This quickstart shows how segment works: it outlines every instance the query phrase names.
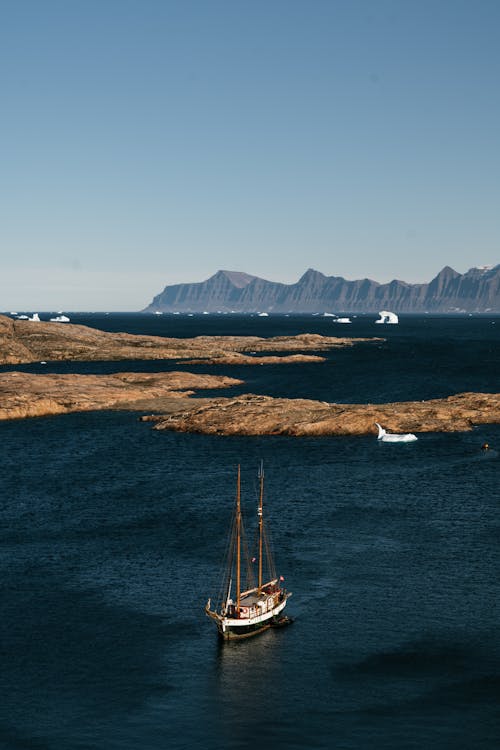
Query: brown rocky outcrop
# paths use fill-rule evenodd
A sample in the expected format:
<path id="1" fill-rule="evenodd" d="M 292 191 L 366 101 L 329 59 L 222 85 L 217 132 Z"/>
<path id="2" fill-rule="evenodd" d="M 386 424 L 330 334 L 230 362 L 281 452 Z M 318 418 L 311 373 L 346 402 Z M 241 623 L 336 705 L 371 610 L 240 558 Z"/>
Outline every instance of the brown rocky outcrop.
<path id="1" fill-rule="evenodd" d="M 163 359 L 176 360 L 195 359 L 207 362 L 215 359 L 219 362 L 229 363 L 233 353 L 287 352 L 323 351 L 338 347 L 351 346 L 356 343 L 378 341 L 383 339 L 358 339 L 307 334 L 266 338 L 254 336 L 203 336 L 187 339 L 105 332 L 85 326 L 62 323 L 16 320 L 0 315 L 0 364 L 17 364 L 44 361 L 86 361 L 157 360 Z M 287 363 L 285 357 L 277 363 Z M 239 361 L 238 365 L 250 362 Z M 263 359 L 263 364 L 271 361 Z"/>
<path id="2" fill-rule="evenodd" d="M 173 409 L 173 401 L 184 398 L 201 389 L 227 388 L 242 382 L 225 376 L 201 375 L 182 372 L 154 373 L 121 373 L 106 375 L 56 374 L 35 374 L 19 372 L 0 372 L 0 419 L 10 419 L 61 414 L 65 413 L 119 408 L 132 410 Z"/>
<path id="3" fill-rule="evenodd" d="M 225 388 L 241 385 L 242 381 L 224 376 L 206 375 L 183 372 L 151 373 L 121 373 L 106 375 L 55 374 L 37 374 L 18 372 L 2 372 L 0 376 L 0 420 L 117 408 L 157 413 L 142 419 L 154 422 L 157 429 L 225 435 L 362 435 L 376 432 L 374 423 L 379 422 L 391 432 L 463 431 L 482 423 L 500 423 L 500 394 L 466 393 L 437 400 L 383 404 L 337 404 L 301 399 L 288 399 L 249 394 L 233 397 L 189 398 L 195 391 Z"/>
<path id="4" fill-rule="evenodd" d="M 156 422 L 156 429 L 224 435 L 282 435 L 305 436 L 338 435 L 360 435 L 376 433 L 375 422 L 379 422 L 389 431 L 398 433 L 415 432 L 445 432 L 470 430 L 475 425 L 485 423 L 500 423 L 500 394 L 476 393 L 463 393 L 448 398 L 423 401 L 382 404 L 337 404 L 300 399 L 284 399 L 249 394 L 234 398 L 216 398 L 193 402 L 186 407 L 184 401 L 179 409 L 166 415 L 157 415 L 145 418 Z"/>
<path id="5" fill-rule="evenodd" d="M 478 423 L 500 423 L 500 394 L 466 393 L 435 400 L 384 404 L 338 404 L 299 399 L 287 399 L 248 394 L 231 398 L 189 398 L 195 391 L 230 387 L 243 382 L 226 376 L 200 375 L 184 372 L 150 373 L 120 373 L 108 375 L 42 374 L 4 372 L 0 374 L 0 419 L 8 419 L 115 408 L 157 412 L 143 419 L 154 421 L 157 429 L 229 435 L 360 435 L 374 433 L 376 421 L 392 432 L 417 432 L 468 430 Z M 108 333 L 82 326 L 13 320 L 0 315 L 0 361 L 5 364 L 46 360 L 92 360 L 157 359 L 196 360 L 205 363 L 246 364 L 323 360 L 316 355 L 292 354 L 288 352 L 319 351 L 339 346 L 349 346 L 361 340 L 321 336 L 313 334 L 265 339 L 258 337 L 198 337 L 191 339 L 171 339 L 159 337 Z M 278 357 L 267 352 L 279 352 Z"/>
<path id="6" fill-rule="evenodd" d="M 183 364 L 191 365 L 196 364 L 227 365 L 284 364 L 315 363 L 324 362 L 326 358 L 316 355 L 295 354 L 289 355 L 262 355 L 258 356 L 252 355 L 247 355 L 235 352 L 205 359 L 184 360 Z"/>

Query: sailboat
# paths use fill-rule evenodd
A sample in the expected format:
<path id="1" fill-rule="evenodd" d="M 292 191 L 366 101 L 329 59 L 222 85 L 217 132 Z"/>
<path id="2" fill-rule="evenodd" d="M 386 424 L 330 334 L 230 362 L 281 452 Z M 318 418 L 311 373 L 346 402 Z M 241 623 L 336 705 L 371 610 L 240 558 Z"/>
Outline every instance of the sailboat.
<path id="1" fill-rule="evenodd" d="M 241 473 L 238 465 L 235 510 L 231 527 L 225 568 L 220 593 L 213 607 L 210 598 L 205 607 L 205 613 L 215 622 L 220 637 L 226 640 L 240 639 L 250 637 L 270 628 L 282 626 L 291 622 L 290 618 L 281 614 L 291 594 L 282 585 L 284 578 L 276 574 L 264 517 L 264 472 L 262 462 L 259 471 L 258 534 L 258 549 L 255 557 L 250 558 L 246 541 L 241 510 Z M 252 566 L 256 562 L 258 567 L 256 586 Z M 242 581 L 242 570 L 243 566 L 245 570 L 245 586 Z"/>

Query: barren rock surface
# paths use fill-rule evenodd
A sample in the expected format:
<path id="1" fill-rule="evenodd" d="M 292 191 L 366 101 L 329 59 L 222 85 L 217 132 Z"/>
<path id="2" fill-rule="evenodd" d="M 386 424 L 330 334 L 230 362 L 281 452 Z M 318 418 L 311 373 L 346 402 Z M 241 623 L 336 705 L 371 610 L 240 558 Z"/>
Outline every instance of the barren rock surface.
<path id="1" fill-rule="evenodd" d="M 378 404 L 336 404 L 300 399 L 283 399 L 249 394 L 234 398 L 217 398 L 191 402 L 187 408 L 184 401 L 177 410 L 165 415 L 153 416 L 145 418 L 156 422 L 156 429 L 227 435 L 285 435 L 304 436 L 337 435 L 360 435 L 376 433 L 375 421 L 381 423 L 388 431 L 400 433 L 412 432 L 457 431 L 471 430 L 475 424 L 500 422 L 500 394 L 476 393 L 463 393 L 448 398 L 425 401 Z"/>
<path id="2" fill-rule="evenodd" d="M 227 365 L 284 364 L 311 363 L 325 362 L 325 358 L 317 355 L 298 354 L 286 355 L 262 355 L 258 356 L 252 355 L 247 355 L 235 352 L 205 359 L 184 360 L 183 364 L 191 365 L 196 364 Z"/>
<path id="3" fill-rule="evenodd" d="M 187 397 L 200 389 L 226 388 L 241 383 L 241 381 L 223 376 L 201 375 L 179 372 L 157 373 L 120 373 L 107 375 L 51 374 L 44 375 L 19 372 L 0 372 L 0 419 L 10 419 L 114 408 L 148 410 L 158 408 L 172 409 L 172 401 Z"/>
<path id="4" fill-rule="evenodd" d="M 362 435 L 376 432 L 374 423 L 378 422 L 391 432 L 467 431 L 478 423 L 500 423 L 500 394 L 465 393 L 437 400 L 383 404 L 335 404 L 304 399 L 287 399 L 248 394 L 236 397 L 189 398 L 195 391 L 225 388 L 242 384 L 240 380 L 224 376 L 193 374 L 185 372 L 152 373 L 119 373 L 110 375 L 36 374 L 17 372 L 0 372 L 0 420 L 115 408 L 157 412 L 142 419 L 155 422 L 157 429 L 225 435 Z"/>
<path id="5" fill-rule="evenodd" d="M 469 430 L 476 424 L 500 422 L 500 394 L 466 393 L 435 400 L 384 404 L 336 404 L 300 399 L 287 399 L 248 394 L 232 398 L 189 398 L 196 390 L 226 388 L 243 382 L 226 376 L 197 375 L 186 372 L 151 373 L 121 373 L 109 375 L 39 374 L 4 372 L 0 374 L 0 419 L 7 419 L 114 408 L 157 412 L 152 416 L 143 418 L 154 422 L 157 429 L 230 435 L 358 435 L 376 433 L 375 421 L 391 432 L 417 432 Z M 328 337 L 313 334 L 265 339 L 260 337 L 202 336 L 190 339 L 178 339 L 104 332 L 83 326 L 14 320 L 0 315 L 0 363 L 11 364 L 48 360 L 91 360 L 172 359 L 210 364 L 248 364 L 322 361 L 322 357 L 301 353 L 352 345 L 360 341 L 376 341 L 381 339 L 356 339 Z"/>
<path id="6" fill-rule="evenodd" d="M 17 364 L 43 361 L 91 361 L 175 359 L 197 359 L 208 363 L 214 360 L 231 364 L 234 353 L 289 352 L 319 351 L 348 346 L 361 342 L 382 341 L 376 338 L 362 339 L 323 336 L 316 334 L 264 338 L 253 336 L 203 336 L 187 339 L 105 332 L 85 326 L 62 323 L 14 320 L 6 316 L 0 316 L 0 364 Z M 257 363 L 254 357 L 250 363 Z M 243 365 L 244 361 L 234 362 Z"/>

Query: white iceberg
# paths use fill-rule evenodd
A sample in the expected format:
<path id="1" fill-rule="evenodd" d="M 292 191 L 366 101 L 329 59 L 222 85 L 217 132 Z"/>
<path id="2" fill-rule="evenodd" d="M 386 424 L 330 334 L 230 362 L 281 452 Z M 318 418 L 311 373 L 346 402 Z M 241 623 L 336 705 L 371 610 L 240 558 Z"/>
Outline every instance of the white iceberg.
<path id="1" fill-rule="evenodd" d="M 63 314 L 62 314 L 50 319 L 51 322 L 58 322 L 65 323 L 70 321 L 69 317 Z"/>
<path id="2" fill-rule="evenodd" d="M 350 324 L 352 321 L 347 317 L 339 317 L 332 321 L 332 322 L 337 323 L 346 324 Z"/>
<path id="3" fill-rule="evenodd" d="M 418 440 L 417 436 L 412 433 L 400 434 L 388 433 L 379 423 L 375 423 L 378 428 L 378 435 L 377 440 L 384 442 L 389 442 L 393 443 L 398 442 L 412 442 Z"/>
<path id="4" fill-rule="evenodd" d="M 399 320 L 398 316 L 394 312 L 386 311 L 379 311 L 380 319 L 376 320 L 375 323 L 380 324 L 398 324 Z"/>
<path id="5" fill-rule="evenodd" d="M 40 319 L 38 313 L 33 313 L 32 317 L 28 317 L 27 320 L 34 322 L 40 322 Z"/>

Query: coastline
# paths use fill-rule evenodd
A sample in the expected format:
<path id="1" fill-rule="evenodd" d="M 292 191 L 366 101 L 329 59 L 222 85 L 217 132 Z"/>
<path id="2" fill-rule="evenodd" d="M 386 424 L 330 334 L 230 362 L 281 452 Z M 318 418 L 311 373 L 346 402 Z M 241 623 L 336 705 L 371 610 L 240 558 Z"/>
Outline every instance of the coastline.
<path id="1" fill-rule="evenodd" d="M 74 412 L 118 409 L 153 413 L 140 415 L 141 420 L 153 422 L 155 429 L 218 435 L 287 435 L 291 436 L 362 435 L 376 434 L 375 422 L 379 422 L 393 432 L 443 432 L 471 430 L 477 424 L 500 423 L 500 394 L 484 393 L 463 393 L 440 399 L 374 404 L 337 404 L 304 399 L 289 399 L 250 394 L 233 397 L 215 397 L 191 398 L 197 391 L 229 388 L 244 383 L 240 380 L 222 375 L 206 375 L 175 371 L 164 373 L 118 373 L 110 375 L 45 375 L 17 372 L 0 373 L 0 390 L 2 397 L 0 408 L 0 420 L 47 416 Z"/>
<path id="2" fill-rule="evenodd" d="M 207 396 L 190 398 L 199 392 L 242 386 L 245 381 L 225 375 L 194 374 L 183 369 L 187 365 L 234 365 L 320 363 L 326 361 L 318 352 L 386 340 L 378 338 L 341 338 L 308 333 L 275 337 L 205 335 L 182 339 L 107 332 L 81 325 L 19 321 L 0 315 L 0 362 L 9 365 L 46 361 L 66 361 L 175 360 L 181 371 L 148 373 L 130 372 L 96 375 L 44 373 L 38 374 L 15 371 L 0 372 L 0 420 L 45 416 L 75 412 L 118 409 L 142 412 L 140 419 L 154 423 L 154 429 L 220 435 L 361 435 L 376 434 L 375 421 L 394 432 L 468 431 L 478 424 L 500 423 L 500 393 L 467 392 L 423 401 L 396 401 L 389 403 L 333 403 L 305 398 L 283 398 L 249 393 L 222 397 Z"/>
<path id="3" fill-rule="evenodd" d="M 293 362 L 302 357 L 308 357 L 305 361 L 322 361 L 317 355 L 304 355 L 303 352 L 317 352 L 353 346 L 362 343 L 380 343 L 386 339 L 377 337 L 361 338 L 337 337 L 306 333 L 295 335 L 270 337 L 248 336 L 198 336 L 191 338 L 179 338 L 121 333 L 112 333 L 85 326 L 64 323 L 19 321 L 0 314 L 0 365 L 28 364 L 43 361 L 109 361 L 132 360 L 171 360 L 209 364 L 213 363 L 232 364 L 271 364 Z M 280 353 L 279 357 L 268 358 L 270 353 Z"/>

